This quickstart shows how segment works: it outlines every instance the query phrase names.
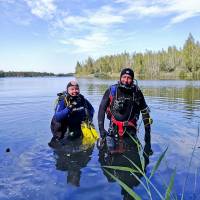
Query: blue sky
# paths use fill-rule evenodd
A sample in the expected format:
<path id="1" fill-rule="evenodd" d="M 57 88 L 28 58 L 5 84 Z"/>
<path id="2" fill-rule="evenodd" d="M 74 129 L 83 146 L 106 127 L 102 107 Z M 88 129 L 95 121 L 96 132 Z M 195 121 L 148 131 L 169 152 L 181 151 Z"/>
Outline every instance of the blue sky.
<path id="1" fill-rule="evenodd" d="M 0 0 L 0 70 L 9 71 L 33 71 L 63 73 L 74 72 L 77 61 L 83 61 L 89 56 L 96 58 L 105 55 L 109 55 L 125 52 L 144 52 L 146 49 L 156 51 L 174 45 L 178 47 L 182 47 L 190 32 L 196 40 L 200 41 L 200 0 L 190 0 L 186 1 L 180 0 L 100 0 L 17 0 Z"/>

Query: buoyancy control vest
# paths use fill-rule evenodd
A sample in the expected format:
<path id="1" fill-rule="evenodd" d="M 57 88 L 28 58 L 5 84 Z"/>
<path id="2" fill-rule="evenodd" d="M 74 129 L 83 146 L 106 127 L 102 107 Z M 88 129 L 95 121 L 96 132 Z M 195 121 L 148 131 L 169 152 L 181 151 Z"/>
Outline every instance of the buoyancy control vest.
<path id="1" fill-rule="evenodd" d="M 60 101 L 64 100 L 64 103 L 66 107 L 71 108 L 72 112 L 71 113 L 72 118 L 79 115 L 79 118 L 89 118 L 89 113 L 87 104 L 85 99 L 83 95 L 79 94 L 78 96 L 72 96 L 65 92 L 64 92 L 56 94 L 58 97 L 56 101 L 57 101 L 56 104 L 59 104 Z M 75 117 L 74 119 L 76 119 Z"/>
<path id="2" fill-rule="evenodd" d="M 138 105 L 139 103 L 137 94 L 137 90 L 139 89 L 137 85 L 132 85 L 134 86 L 130 88 L 132 89 L 127 90 L 123 88 L 122 87 L 121 89 L 119 84 L 115 84 L 110 87 L 110 92 L 109 96 L 110 102 L 108 107 L 106 111 L 108 119 L 110 119 L 112 124 L 114 124 L 118 129 L 118 133 L 121 138 L 124 134 L 124 128 L 127 127 L 132 127 L 136 129 L 137 123 L 137 121 L 139 117 L 140 111 Z"/>

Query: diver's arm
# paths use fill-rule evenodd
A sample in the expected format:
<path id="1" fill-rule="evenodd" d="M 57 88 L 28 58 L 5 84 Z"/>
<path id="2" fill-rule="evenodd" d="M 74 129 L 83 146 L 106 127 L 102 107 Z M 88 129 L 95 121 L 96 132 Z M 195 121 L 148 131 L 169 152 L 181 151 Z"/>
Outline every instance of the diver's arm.
<path id="1" fill-rule="evenodd" d="M 109 104 L 109 99 L 110 89 L 107 89 L 104 94 L 99 107 L 98 114 L 98 124 L 101 137 L 103 138 L 105 137 L 107 132 L 106 131 L 104 127 L 104 123 L 106 110 Z"/>
<path id="2" fill-rule="evenodd" d="M 141 112 L 143 121 L 145 128 L 145 130 L 148 126 L 149 128 L 151 124 L 150 111 L 150 110 L 147 104 L 146 103 L 143 93 L 142 94 L 141 90 L 138 90 L 139 104 L 139 108 Z"/>
<path id="3" fill-rule="evenodd" d="M 148 155 L 152 155 L 153 154 L 153 150 L 151 148 L 151 128 L 152 120 L 150 116 L 150 110 L 148 106 L 145 101 L 145 99 L 142 92 L 139 89 L 140 101 L 140 110 L 142 114 L 143 124 L 144 122 L 145 134 L 145 138 L 144 136 L 145 144 L 145 151 Z"/>
<path id="4" fill-rule="evenodd" d="M 64 99 L 60 101 L 56 107 L 55 116 L 56 121 L 60 122 L 65 119 L 69 117 L 69 115 L 71 112 L 71 110 L 67 107 L 65 105 Z"/>

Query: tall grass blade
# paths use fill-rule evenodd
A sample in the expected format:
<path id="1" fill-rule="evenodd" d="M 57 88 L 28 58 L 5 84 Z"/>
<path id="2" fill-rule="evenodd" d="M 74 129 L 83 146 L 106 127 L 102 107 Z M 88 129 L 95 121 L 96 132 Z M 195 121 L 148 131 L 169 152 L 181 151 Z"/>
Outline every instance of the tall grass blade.
<path id="1" fill-rule="evenodd" d="M 200 132 L 199 125 L 198 123 L 198 131 L 197 136 L 193 150 L 191 155 L 190 160 L 188 167 L 187 174 L 183 187 L 182 193 L 181 200 L 184 200 L 184 193 L 187 181 L 187 180 L 189 176 L 189 172 L 192 162 L 193 156 L 194 158 L 194 153 L 196 149 L 199 137 Z"/>
<path id="2" fill-rule="evenodd" d="M 150 185 L 151 185 L 156 192 L 160 197 L 161 199 L 165 199 L 164 198 L 158 190 L 146 175 L 145 172 L 142 171 L 133 161 L 128 158 L 129 157 L 123 156 L 128 160 L 129 160 L 130 163 L 143 175 L 146 181 L 148 188 L 150 183 Z M 151 195 L 150 191 L 147 193 Z"/>
<path id="3" fill-rule="evenodd" d="M 137 146 L 137 149 L 139 153 L 141 165 L 142 165 L 142 169 L 144 172 L 145 165 L 144 158 L 141 154 L 141 150 L 142 146 L 140 142 L 138 141 L 140 140 L 136 140 L 129 132 L 128 134 L 129 136 Z"/>
<path id="4" fill-rule="evenodd" d="M 124 171 L 132 173 L 138 173 L 138 171 L 134 169 L 128 167 L 118 166 L 102 166 L 102 167 L 116 170 Z"/>
<path id="5" fill-rule="evenodd" d="M 153 169 L 152 168 L 151 174 L 149 178 L 150 179 L 151 179 L 153 175 L 154 175 L 160 164 L 166 153 L 168 149 L 168 146 L 166 149 L 161 155 L 156 163 L 156 164 Z"/>
<path id="6" fill-rule="evenodd" d="M 145 172 L 143 171 L 142 170 L 139 166 L 134 163 L 131 159 L 124 155 L 122 156 L 124 157 L 137 169 L 139 173 L 140 173 L 144 176 L 146 176 Z"/>
<path id="7" fill-rule="evenodd" d="M 142 200 L 139 195 L 138 195 L 128 186 L 119 179 L 112 174 L 108 171 L 105 169 L 104 170 L 105 172 L 111 176 L 114 180 L 118 182 L 121 187 L 127 192 L 136 200 Z"/>
<path id="8" fill-rule="evenodd" d="M 174 184 L 174 180 L 176 172 L 176 169 L 174 169 L 172 176 L 171 174 L 170 182 L 166 191 L 165 196 L 165 200 L 170 200 L 170 194 L 172 190 Z"/>
<path id="9" fill-rule="evenodd" d="M 165 190 L 167 190 L 169 183 L 167 185 L 165 178 L 162 177 L 160 173 L 159 174 L 159 179 L 163 181 L 160 182 L 163 182 Z M 177 195 L 176 194 L 171 192 L 171 196 L 170 200 L 177 200 Z M 168 169 L 169 169 L 169 168 L 168 167 Z M 172 187 L 172 189 L 173 189 L 173 188 Z"/>
<path id="10" fill-rule="evenodd" d="M 138 151 L 139 150 L 141 146 L 140 142 L 133 137 L 130 133 L 127 133 L 129 136 L 137 146 L 138 147 Z"/>
<path id="11" fill-rule="evenodd" d="M 197 186 L 197 181 L 198 173 L 198 169 L 196 169 L 195 174 L 195 178 L 194 189 L 193 196 L 195 196 L 195 194 Z M 195 199 L 194 197 L 193 199 Z"/>
<path id="12" fill-rule="evenodd" d="M 142 183 L 142 179 L 141 181 L 140 178 L 134 173 L 139 173 L 139 172 L 130 168 L 128 170 L 128 167 L 123 167 L 115 166 L 103 166 L 101 167 L 107 168 L 119 170 L 126 171 L 130 172 L 134 177 L 144 188 L 149 195 L 150 196 L 151 196 L 150 192 L 143 182 Z M 125 170 L 122 169 L 124 168 Z M 130 169 L 132 170 L 129 170 Z"/>

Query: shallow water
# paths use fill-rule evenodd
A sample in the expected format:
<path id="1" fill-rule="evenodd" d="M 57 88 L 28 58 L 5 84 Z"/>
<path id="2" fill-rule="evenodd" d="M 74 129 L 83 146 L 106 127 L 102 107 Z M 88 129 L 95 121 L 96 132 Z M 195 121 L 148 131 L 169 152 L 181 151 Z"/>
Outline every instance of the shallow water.
<path id="1" fill-rule="evenodd" d="M 17 200 L 26 199 L 61 199 L 80 199 L 85 200 L 96 199 L 102 200 L 113 199 L 118 200 L 123 199 L 124 193 L 118 184 L 105 175 L 101 168 L 102 162 L 99 156 L 99 152 L 95 145 L 87 149 L 82 149 L 77 146 L 73 147 L 71 153 L 68 148 L 57 151 L 50 148 L 47 144 L 51 138 L 51 133 L 49 127 L 51 118 L 53 114 L 54 101 L 57 93 L 64 90 L 67 82 L 73 78 L 0 78 L 0 200 L 13 199 Z M 181 200 L 182 191 L 185 184 L 184 199 L 200 199 L 200 189 L 199 185 L 200 177 L 200 143 L 197 139 L 198 131 L 198 127 L 200 120 L 200 81 L 139 81 L 139 85 L 145 95 L 147 103 L 151 109 L 151 114 L 154 121 L 152 128 L 152 146 L 155 153 L 150 158 L 146 170 L 148 176 L 162 152 L 168 147 L 167 155 L 152 180 L 153 183 L 163 195 L 165 190 L 163 186 L 164 182 L 168 183 L 175 167 L 176 168 L 175 183 L 173 190 Z M 111 80 L 87 79 L 79 79 L 80 88 L 83 95 L 88 98 L 96 110 L 93 124 L 97 127 L 97 117 L 98 107 L 105 89 L 117 81 Z M 134 187 L 134 191 L 144 199 L 149 199 L 144 189 L 141 184 L 136 184 L 133 180 L 130 184 Z M 123 159 L 118 156 L 111 159 L 113 164 L 120 164 Z M 144 133 L 143 128 L 141 124 L 138 135 L 142 144 Z M 197 146 L 189 168 L 189 164 L 196 140 Z M 128 179 L 130 176 L 119 174 L 115 172 L 118 177 Z M 106 157 L 106 161 L 104 164 L 108 165 L 110 157 Z M 154 192 L 153 199 L 160 199 Z M 5 152 L 8 147 L 11 152 Z"/>

